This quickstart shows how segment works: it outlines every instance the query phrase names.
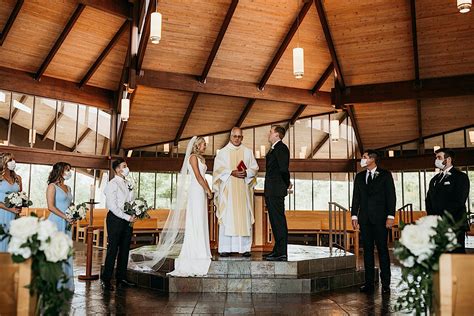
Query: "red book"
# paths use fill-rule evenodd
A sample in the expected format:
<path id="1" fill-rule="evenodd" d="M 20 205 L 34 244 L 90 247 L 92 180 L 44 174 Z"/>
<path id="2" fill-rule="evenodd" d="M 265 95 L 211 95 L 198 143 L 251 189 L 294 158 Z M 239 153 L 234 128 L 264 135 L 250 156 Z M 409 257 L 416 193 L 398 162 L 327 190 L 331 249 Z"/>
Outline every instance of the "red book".
<path id="1" fill-rule="evenodd" d="M 239 164 L 237 166 L 237 170 L 239 171 L 243 171 L 247 170 L 247 168 L 244 162 L 241 160 Z"/>

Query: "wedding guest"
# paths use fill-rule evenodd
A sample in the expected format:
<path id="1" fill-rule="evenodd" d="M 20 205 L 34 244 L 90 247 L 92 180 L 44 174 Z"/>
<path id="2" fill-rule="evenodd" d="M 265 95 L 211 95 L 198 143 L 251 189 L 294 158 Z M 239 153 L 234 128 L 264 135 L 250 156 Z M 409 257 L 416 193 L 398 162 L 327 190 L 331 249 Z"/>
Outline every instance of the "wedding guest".
<path id="1" fill-rule="evenodd" d="M 470 183 L 467 175 L 453 166 L 455 158 L 455 152 L 449 149 L 442 149 L 436 151 L 435 167 L 442 171 L 436 175 L 431 179 L 426 199 L 426 207 L 428 215 L 435 215 L 444 216 L 446 211 L 452 216 L 456 223 L 463 222 L 461 229 L 457 233 L 457 241 L 460 247 L 451 252 L 456 253 L 465 253 L 465 232 L 469 230 L 468 216 L 466 206 L 466 201 L 468 197 L 470 189 Z"/>
<path id="2" fill-rule="evenodd" d="M 136 286 L 134 283 L 127 281 L 126 276 L 131 238 L 133 229 L 129 224 L 136 221 L 136 217 L 128 215 L 124 212 L 125 202 L 131 202 L 134 198 L 133 186 L 126 179 L 130 172 L 124 159 L 120 158 L 111 163 L 116 176 L 108 183 L 105 191 L 106 199 L 106 206 L 108 210 L 106 221 L 108 236 L 107 252 L 105 260 L 104 269 L 101 276 L 103 290 L 113 291 L 114 289 L 111 283 L 112 276 L 116 259 L 117 263 L 115 277 L 117 286 L 124 287 Z"/>
<path id="3" fill-rule="evenodd" d="M 68 229 L 68 224 L 70 225 L 74 224 L 74 221 L 67 218 L 65 214 L 72 202 L 73 198 L 71 188 L 67 185 L 64 182 L 70 179 L 72 175 L 70 164 L 65 162 L 57 162 L 53 167 L 48 178 L 48 185 L 46 195 L 48 209 L 51 213 L 47 219 L 57 224 L 58 231 L 64 232 L 72 239 L 72 234 L 70 229 Z M 67 263 L 62 264 L 64 272 L 68 278 L 68 280 L 64 287 L 74 292 L 73 258 L 74 257 L 70 256 Z"/>
<path id="4" fill-rule="evenodd" d="M 15 219 L 16 216 L 20 214 L 21 208 L 12 207 L 11 209 L 4 204 L 7 193 L 16 192 L 22 191 L 22 181 L 20 176 L 15 173 L 16 163 L 13 154 L 5 152 L 6 153 L 0 153 L 0 225 L 3 225 L 5 229 L 9 229 L 11 221 Z M 8 242 L 5 238 L 3 241 L 0 241 L 0 252 L 6 252 L 8 247 Z"/>
<path id="5" fill-rule="evenodd" d="M 354 229 L 360 228 L 364 252 L 365 284 L 360 288 L 361 292 L 370 293 L 374 291 L 374 242 L 377 247 L 380 267 L 380 274 L 382 286 L 382 293 L 386 294 L 390 293 L 390 281 L 391 277 L 390 264 L 390 260 L 388 248 L 388 231 L 393 226 L 396 206 L 396 196 L 394 182 L 392 175 L 389 171 L 379 168 L 377 164 L 379 157 L 378 152 L 371 150 L 366 150 L 363 155 L 360 164 L 362 168 L 366 168 L 366 170 L 359 172 L 354 179 L 354 184 L 351 215 L 352 215 L 352 225 Z"/>

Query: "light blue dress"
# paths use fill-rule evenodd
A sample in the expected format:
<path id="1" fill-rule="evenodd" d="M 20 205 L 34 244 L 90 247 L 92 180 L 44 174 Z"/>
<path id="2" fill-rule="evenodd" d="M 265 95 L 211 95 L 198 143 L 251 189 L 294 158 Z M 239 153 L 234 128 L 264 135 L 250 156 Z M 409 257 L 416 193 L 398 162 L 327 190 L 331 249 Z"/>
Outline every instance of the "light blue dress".
<path id="1" fill-rule="evenodd" d="M 70 187 L 67 185 L 68 193 L 64 192 L 58 185 L 54 184 L 55 186 L 55 205 L 61 212 L 65 213 L 68 208 L 71 204 L 73 198 Z M 73 261 L 72 255 L 68 260 L 67 264 L 63 264 L 63 269 L 65 273 L 69 279 L 65 286 L 67 288 L 72 291 L 74 291 L 74 284 Z M 55 213 L 51 213 L 47 219 L 57 224 L 58 230 L 66 233 L 72 239 L 72 234 L 71 230 L 67 230 L 67 222 L 62 218 L 54 214 Z"/>
<path id="2" fill-rule="evenodd" d="M 6 193 L 15 192 L 19 192 L 20 190 L 18 183 L 11 184 L 4 180 L 0 182 L 0 202 L 4 204 Z M 0 225 L 3 225 L 6 230 L 8 230 L 10 226 L 10 222 L 15 219 L 15 214 L 11 212 L 7 211 L 3 209 L 0 209 Z M 0 252 L 6 252 L 8 247 L 8 242 L 5 238 L 4 240 L 0 242 Z"/>

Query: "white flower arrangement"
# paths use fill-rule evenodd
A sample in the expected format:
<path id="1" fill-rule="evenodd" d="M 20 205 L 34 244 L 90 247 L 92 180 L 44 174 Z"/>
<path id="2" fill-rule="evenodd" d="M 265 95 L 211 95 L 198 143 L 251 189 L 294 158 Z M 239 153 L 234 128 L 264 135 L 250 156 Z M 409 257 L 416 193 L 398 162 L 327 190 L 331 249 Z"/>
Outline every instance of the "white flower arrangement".
<path id="1" fill-rule="evenodd" d="M 16 219 L 11 222 L 9 231 L 5 231 L 3 226 L 0 224 L 0 239 L 8 239 L 8 251 L 12 256 L 13 261 L 19 263 L 31 258 L 32 259 L 31 266 L 33 277 L 29 286 L 31 293 L 39 296 L 38 303 L 38 314 L 43 315 L 58 315 L 63 314 L 68 306 L 67 302 L 72 298 L 72 292 L 63 286 L 69 281 L 62 268 L 63 264 L 67 264 L 67 260 L 72 254 L 72 240 L 63 232 L 58 231 L 56 224 L 46 219 L 40 219 L 35 216 L 29 216 Z"/>
<path id="2" fill-rule="evenodd" d="M 17 207 L 15 208 L 27 207 L 31 206 L 33 204 L 31 200 L 29 200 L 26 192 L 22 191 L 23 192 L 7 192 L 4 203 L 8 208 Z"/>
<path id="3" fill-rule="evenodd" d="M 147 204 L 146 200 L 142 198 L 138 198 L 131 202 L 126 202 L 124 207 L 125 213 L 136 217 L 141 220 L 146 218 L 150 218 L 148 212 L 150 209 Z"/>
<path id="4" fill-rule="evenodd" d="M 439 270 L 439 258 L 443 253 L 451 251 L 458 247 L 456 235 L 455 231 L 461 227 L 462 223 L 458 223 L 454 224 L 454 220 L 447 212 L 444 217 L 438 216 L 426 216 L 419 219 L 414 224 L 402 225 L 401 237 L 395 247 L 394 253 L 402 265 L 402 279 L 399 285 L 404 286 L 401 292 L 403 294 L 399 297 L 395 306 L 396 309 L 411 312 L 414 310 L 419 314 L 431 308 L 432 292 L 432 274 Z"/>
<path id="5" fill-rule="evenodd" d="M 74 220 L 76 221 L 85 219 L 88 209 L 85 203 L 80 203 L 82 204 L 75 205 L 71 205 L 65 212 L 66 218 L 69 220 Z M 70 225 L 68 225 L 68 229 L 70 229 Z"/>

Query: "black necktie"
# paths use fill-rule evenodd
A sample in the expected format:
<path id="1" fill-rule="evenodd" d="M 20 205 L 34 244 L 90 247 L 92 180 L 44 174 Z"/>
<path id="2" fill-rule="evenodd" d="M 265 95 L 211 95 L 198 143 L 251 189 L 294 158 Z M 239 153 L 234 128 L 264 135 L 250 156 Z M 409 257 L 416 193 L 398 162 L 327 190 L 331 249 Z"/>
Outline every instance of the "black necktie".
<path id="1" fill-rule="evenodd" d="M 373 182 L 372 173 L 370 172 L 368 173 L 367 184 L 369 185 Z"/>

